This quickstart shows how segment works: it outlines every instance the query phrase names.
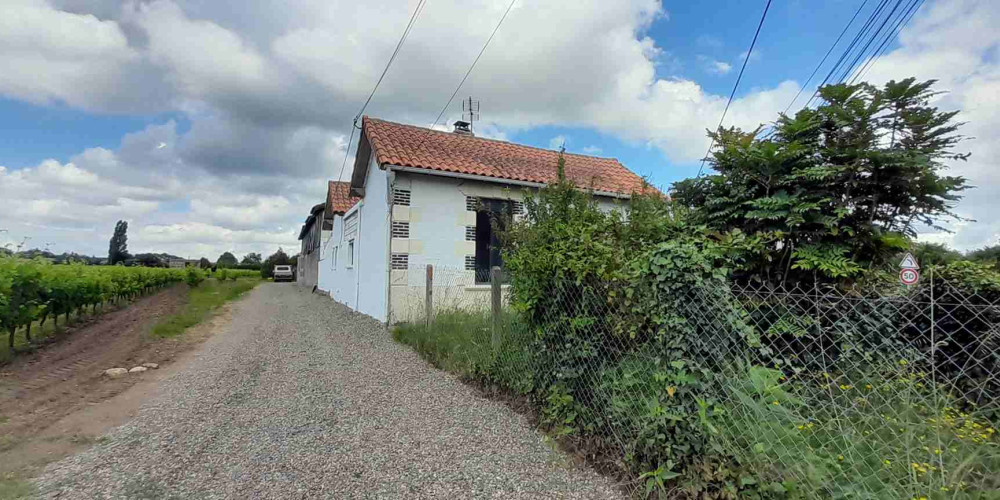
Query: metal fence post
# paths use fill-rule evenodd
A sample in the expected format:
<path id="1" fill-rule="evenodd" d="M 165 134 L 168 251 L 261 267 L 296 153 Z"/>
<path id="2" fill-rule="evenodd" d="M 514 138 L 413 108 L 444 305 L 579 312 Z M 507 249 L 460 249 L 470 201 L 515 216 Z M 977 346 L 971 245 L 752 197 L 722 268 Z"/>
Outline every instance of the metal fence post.
<path id="1" fill-rule="evenodd" d="M 501 268 L 497 266 L 492 266 L 490 278 L 491 286 L 491 300 L 492 333 L 491 345 L 495 351 L 499 346 L 499 342 L 501 309 L 501 290 L 502 272 Z"/>
<path id="2" fill-rule="evenodd" d="M 429 263 L 426 267 L 425 296 L 425 323 L 428 328 L 430 327 L 432 321 L 433 305 L 433 266 Z"/>

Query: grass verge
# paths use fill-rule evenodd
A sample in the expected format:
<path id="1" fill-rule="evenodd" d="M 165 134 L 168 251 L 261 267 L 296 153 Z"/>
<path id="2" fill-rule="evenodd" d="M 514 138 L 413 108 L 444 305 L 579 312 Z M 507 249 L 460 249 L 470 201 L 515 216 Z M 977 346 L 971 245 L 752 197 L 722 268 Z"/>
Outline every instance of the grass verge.
<path id="1" fill-rule="evenodd" d="M 422 322 L 398 324 L 393 331 L 393 336 L 396 341 L 410 346 L 423 357 L 436 367 L 458 375 L 501 386 L 524 395 L 533 389 L 536 358 L 531 349 L 534 337 L 532 332 L 516 314 L 505 311 L 494 328 L 492 316 L 486 312 L 452 310 L 439 312 L 429 326 Z"/>
<path id="2" fill-rule="evenodd" d="M 199 323 L 209 316 L 213 311 L 227 302 L 237 298 L 260 283 L 260 279 L 251 278 L 231 281 L 206 280 L 198 286 L 190 288 L 188 292 L 187 303 L 180 312 L 163 318 L 153 327 L 152 332 L 153 336 L 161 338 L 173 337 L 182 333 L 188 328 Z"/>

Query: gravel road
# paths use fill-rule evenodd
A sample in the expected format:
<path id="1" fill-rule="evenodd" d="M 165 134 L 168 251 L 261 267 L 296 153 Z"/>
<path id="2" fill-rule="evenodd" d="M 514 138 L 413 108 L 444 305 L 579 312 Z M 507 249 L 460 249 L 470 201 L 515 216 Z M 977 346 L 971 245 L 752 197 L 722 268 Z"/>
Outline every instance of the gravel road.
<path id="1" fill-rule="evenodd" d="M 553 450 L 525 419 L 498 403 L 483 398 L 451 376 L 429 366 L 407 347 L 394 343 L 379 323 L 291 284 L 263 284 L 235 305 L 232 322 L 201 346 L 185 368 L 165 382 L 131 422 L 110 432 L 88 451 L 49 466 L 35 484 L 45 498 L 574 498 L 620 498 L 619 492 L 606 478 L 571 464 L 568 458 Z"/>

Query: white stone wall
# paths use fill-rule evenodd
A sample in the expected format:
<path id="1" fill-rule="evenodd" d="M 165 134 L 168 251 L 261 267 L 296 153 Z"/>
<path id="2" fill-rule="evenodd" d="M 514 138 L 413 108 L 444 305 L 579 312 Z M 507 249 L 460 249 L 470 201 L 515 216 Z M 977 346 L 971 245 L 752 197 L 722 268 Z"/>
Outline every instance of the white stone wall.
<path id="1" fill-rule="evenodd" d="M 476 226 L 476 212 L 467 210 L 466 197 L 501 199 L 521 201 L 537 192 L 535 188 L 380 169 L 373 161 L 369 164 L 364 199 L 343 216 L 335 216 L 332 231 L 322 245 L 321 257 L 318 263 L 318 288 L 328 293 L 335 300 L 382 321 L 398 322 L 419 318 L 424 314 L 426 265 L 435 267 L 434 300 L 436 310 L 451 308 L 489 309 L 490 285 L 475 284 L 474 271 L 466 269 L 466 256 L 475 256 L 475 242 L 466 240 L 466 228 Z M 393 205 L 393 189 L 409 191 L 409 206 Z M 611 210 L 622 206 L 618 199 L 597 198 L 602 209 Z M 406 237 L 392 237 L 392 223 L 404 223 L 408 233 Z M 349 243 L 354 240 L 354 265 L 350 266 Z M 393 258 L 402 269 L 390 268 Z"/>
<path id="2" fill-rule="evenodd" d="M 434 265 L 434 302 L 437 310 L 457 307 L 467 309 L 489 309 L 490 286 L 476 284 L 474 270 L 466 270 L 466 256 L 475 256 L 475 242 L 466 240 L 466 227 L 476 227 L 476 213 L 467 209 L 466 197 L 501 199 L 521 201 L 537 192 L 535 188 L 406 172 L 395 172 L 393 189 L 409 190 L 410 206 L 392 206 L 392 222 L 407 222 L 409 231 L 409 238 L 391 238 L 391 253 L 395 256 L 406 255 L 407 270 L 393 269 L 391 273 L 391 322 L 397 322 L 415 319 L 424 316 L 426 265 Z M 622 206 L 619 200 L 608 198 L 597 198 L 602 209 L 611 210 Z"/>

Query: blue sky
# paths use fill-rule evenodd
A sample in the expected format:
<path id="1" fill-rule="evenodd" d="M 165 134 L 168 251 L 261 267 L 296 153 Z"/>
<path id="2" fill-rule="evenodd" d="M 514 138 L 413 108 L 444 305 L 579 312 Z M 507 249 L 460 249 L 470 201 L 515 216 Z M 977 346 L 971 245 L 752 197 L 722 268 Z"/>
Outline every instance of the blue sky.
<path id="1" fill-rule="evenodd" d="M 9 0 L 0 9 L 0 194 L 15 201 L 0 217 L 0 245 L 24 238 L 54 242 L 57 250 L 103 252 L 106 230 L 118 217 L 131 220 L 133 249 L 167 251 L 194 256 L 295 247 L 295 232 L 306 210 L 322 198 L 326 180 L 335 177 L 344 158 L 350 122 L 377 78 L 417 0 L 382 0 L 371 2 L 290 0 L 279 7 L 267 1 L 248 1 L 240 10 L 192 0 L 154 0 L 138 3 L 110 0 Z M 708 143 L 703 131 L 716 125 L 763 10 L 764 1 L 681 2 L 576 0 L 556 1 L 519 0 L 459 95 L 480 99 L 483 135 L 534 145 L 616 158 L 660 187 L 695 174 Z M 924 237 L 968 249 L 996 241 L 1000 228 L 989 216 L 996 206 L 986 193 L 1000 185 L 993 163 L 1000 114 L 999 4 L 985 0 L 928 0 L 867 77 L 874 82 L 911 76 L 942 79 L 942 108 L 963 109 L 972 160 L 955 168 L 980 187 L 961 204 L 959 212 L 980 222 L 954 225 L 955 233 L 930 232 Z M 399 56 L 365 113 L 426 126 L 436 115 L 506 7 L 507 0 L 428 0 Z M 774 0 L 725 124 L 749 128 L 772 120 L 785 108 L 863 0 Z M 452 103 L 443 120 L 457 119 L 461 105 Z M 797 102 L 801 106 L 824 73 L 823 69 Z M 878 2 L 869 0 L 858 19 L 864 19 Z"/>
<path id="2" fill-rule="evenodd" d="M 710 94 L 729 95 L 763 8 L 763 2 L 730 1 L 720 2 L 679 2 L 658 18 L 645 33 L 665 49 L 657 62 L 656 73 L 659 78 L 681 78 L 695 80 Z M 124 134 L 140 130 L 150 124 L 173 120 L 185 124 L 183 113 L 161 113 L 147 114 L 90 112 L 59 103 L 34 104 L 10 98 L 0 98 L 0 163 L 12 169 L 34 166 L 49 157 L 64 162 L 84 149 L 93 147 L 116 148 Z M 826 2 L 774 2 L 738 90 L 737 96 L 790 79 L 803 82 L 862 1 L 838 1 Z M 654 148 L 639 142 L 622 140 L 589 128 L 542 126 L 531 130 L 510 132 L 509 140 L 548 148 L 553 137 L 563 136 L 570 151 L 581 152 L 587 147 L 601 148 L 595 155 L 615 157 L 637 172 L 665 185 L 697 173 L 698 162 L 672 162 Z M 707 69 L 714 60 L 731 66 L 726 74 Z M 870 2 L 864 12 L 870 11 L 876 2 Z"/>

